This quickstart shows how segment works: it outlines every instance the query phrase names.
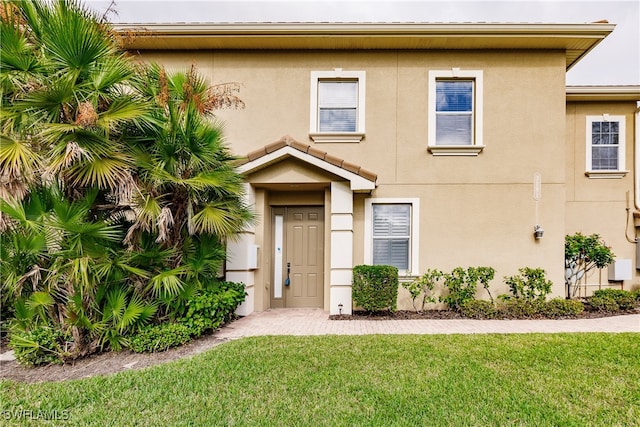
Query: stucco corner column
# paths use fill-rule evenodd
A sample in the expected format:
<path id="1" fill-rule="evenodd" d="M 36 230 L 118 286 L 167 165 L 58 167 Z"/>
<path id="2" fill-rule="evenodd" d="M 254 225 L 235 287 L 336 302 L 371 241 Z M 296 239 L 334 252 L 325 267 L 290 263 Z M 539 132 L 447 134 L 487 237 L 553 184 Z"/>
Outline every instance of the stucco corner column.
<path id="1" fill-rule="evenodd" d="M 227 239 L 226 254 L 226 259 L 225 280 L 232 282 L 244 283 L 247 295 L 245 301 L 236 309 L 236 315 L 245 316 L 251 313 L 255 310 L 255 271 L 258 267 L 258 247 L 255 243 L 255 227 L 250 225 L 231 239 Z M 255 205 L 255 195 L 253 189 L 249 184 L 245 184 L 245 201 L 249 207 Z"/>
<path id="2" fill-rule="evenodd" d="M 331 242 L 330 275 L 330 314 L 352 314 L 352 290 L 353 246 L 353 193 L 348 182 L 331 182 L 331 227 L 330 238 Z"/>

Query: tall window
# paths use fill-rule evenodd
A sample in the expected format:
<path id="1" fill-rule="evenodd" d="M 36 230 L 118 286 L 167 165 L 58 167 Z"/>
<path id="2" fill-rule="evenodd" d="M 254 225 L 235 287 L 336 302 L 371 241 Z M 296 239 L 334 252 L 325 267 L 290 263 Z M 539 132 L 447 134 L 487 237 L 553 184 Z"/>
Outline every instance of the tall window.
<path id="1" fill-rule="evenodd" d="M 373 204 L 373 265 L 392 265 L 396 267 L 400 270 L 409 270 L 409 251 L 411 235 L 411 206 L 408 204 Z"/>
<path id="2" fill-rule="evenodd" d="M 346 80 L 342 81 L 322 80 L 318 82 L 318 128 L 319 132 L 355 132 L 357 128 L 358 84 L 358 80 Z"/>
<path id="3" fill-rule="evenodd" d="M 617 171 L 623 171 L 624 167 L 625 150 L 624 131 L 625 127 L 624 116 L 587 116 L 587 175 L 591 172 L 596 176 L 598 172 Z"/>
<path id="4" fill-rule="evenodd" d="M 402 274 L 415 274 L 418 268 L 417 254 L 418 242 L 418 199 L 367 199 L 365 214 L 365 261 L 373 265 L 391 265 L 397 267 Z"/>
<path id="5" fill-rule="evenodd" d="M 469 145 L 473 144 L 473 130 L 474 80 L 436 80 L 436 145 Z"/>
<path id="6" fill-rule="evenodd" d="M 483 71 L 463 70 L 455 68 L 449 70 L 429 70 L 429 92 L 428 143 L 429 151 L 435 155 L 476 155 L 484 148 L 482 131 L 483 115 L 482 105 L 483 97 Z"/>
<path id="7" fill-rule="evenodd" d="M 338 68 L 332 71 L 317 71 L 311 72 L 310 121 L 310 137 L 316 142 L 358 142 L 363 139 L 365 130 L 365 71 L 344 71 Z"/>

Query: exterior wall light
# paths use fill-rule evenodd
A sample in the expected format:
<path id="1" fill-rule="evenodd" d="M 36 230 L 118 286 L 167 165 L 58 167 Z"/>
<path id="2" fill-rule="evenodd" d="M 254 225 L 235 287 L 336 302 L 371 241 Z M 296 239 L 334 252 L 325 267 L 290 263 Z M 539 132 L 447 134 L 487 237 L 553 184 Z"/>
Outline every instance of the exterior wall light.
<path id="1" fill-rule="evenodd" d="M 543 238 L 544 230 L 540 225 L 535 225 L 534 228 L 534 235 L 536 240 L 542 239 Z"/>
<path id="2" fill-rule="evenodd" d="M 340 303 L 338 304 L 339 314 L 340 315 L 342 315 L 343 305 L 344 304 Z"/>

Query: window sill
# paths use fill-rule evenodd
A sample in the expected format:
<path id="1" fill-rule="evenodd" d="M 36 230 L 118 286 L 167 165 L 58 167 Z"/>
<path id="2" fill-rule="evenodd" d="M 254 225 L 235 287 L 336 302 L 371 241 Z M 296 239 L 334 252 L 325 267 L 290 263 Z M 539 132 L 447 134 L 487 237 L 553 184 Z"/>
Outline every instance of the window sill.
<path id="1" fill-rule="evenodd" d="M 433 146 L 428 146 L 428 150 L 432 155 L 437 156 L 477 156 L 486 147 L 483 145 L 449 145 L 435 146 L 431 145 Z"/>
<path id="2" fill-rule="evenodd" d="M 588 177 L 594 179 L 620 179 L 624 177 L 629 171 L 586 171 L 585 174 Z"/>
<path id="3" fill-rule="evenodd" d="M 319 143 L 329 143 L 333 142 L 348 143 L 358 143 L 362 141 L 365 137 L 365 133 L 352 132 L 346 133 L 331 133 L 323 132 L 321 133 L 310 133 L 309 136 L 314 142 Z"/>

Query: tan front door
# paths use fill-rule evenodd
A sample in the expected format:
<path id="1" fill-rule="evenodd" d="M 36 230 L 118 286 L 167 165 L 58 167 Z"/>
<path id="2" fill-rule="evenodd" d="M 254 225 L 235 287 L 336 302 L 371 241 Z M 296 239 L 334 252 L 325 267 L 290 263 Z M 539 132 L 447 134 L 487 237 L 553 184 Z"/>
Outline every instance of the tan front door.
<path id="1" fill-rule="evenodd" d="M 323 307 L 323 291 L 324 279 L 323 275 L 324 229 L 324 207 L 288 207 L 274 209 L 275 221 L 275 233 L 282 231 L 282 235 L 273 239 L 276 243 L 275 254 L 279 253 L 277 242 L 282 241 L 282 257 L 275 256 L 274 263 L 282 263 L 280 268 L 275 269 L 274 274 L 279 275 L 281 270 L 282 278 L 275 277 L 274 283 L 278 286 L 281 282 L 281 291 L 275 288 L 272 294 L 272 307 Z"/>

